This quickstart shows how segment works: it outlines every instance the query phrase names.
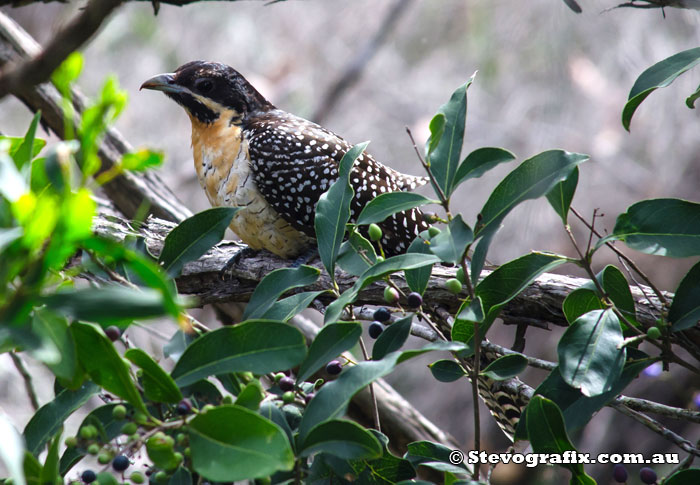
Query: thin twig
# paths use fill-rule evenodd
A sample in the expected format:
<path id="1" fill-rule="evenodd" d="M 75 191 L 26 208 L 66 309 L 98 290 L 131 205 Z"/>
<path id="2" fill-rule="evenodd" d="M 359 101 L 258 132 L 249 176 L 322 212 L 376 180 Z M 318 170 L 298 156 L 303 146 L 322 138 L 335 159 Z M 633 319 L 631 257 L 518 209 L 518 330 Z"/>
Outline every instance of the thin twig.
<path id="1" fill-rule="evenodd" d="M 376 430 L 381 432 L 380 422 L 377 402 L 373 383 L 370 383 L 368 387 L 373 405 L 373 416 L 374 426 Z M 367 361 L 371 360 L 367 351 L 366 347 L 362 338 L 360 338 L 359 341 L 360 347 L 363 354 L 364 359 Z"/>
<path id="2" fill-rule="evenodd" d="M 19 356 L 15 352 L 11 351 L 9 353 L 14 365 L 19 373 L 23 379 L 26 391 L 33 409 L 35 411 L 39 410 L 39 405 L 35 390 L 34 390 L 32 378 L 23 363 Z"/>
<path id="3" fill-rule="evenodd" d="M 426 171 L 437 194 L 441 204 L 445 210 L 449 220 L 451 216 L 449 208 L 449 202 L 442 189 L 436 181 L 429 164 L 425 160 L 421 155 L 411 131 L 409 127 L 405 127 L 406 131 L 410 139 L 414 149 L 416 153 L 421 164 Z"/>
<path id="4" fill-rule="evenodd" d="M 0 77 L 0 99 L 20 88 L 37 85 L 47 81 L 55 70 L 70 54 L 78 49 L 95 34 L 105 20 L 116 8 L 122 4 L 122 0 L 91 0 L 78 16 L 62 30 L 56 34 L 43 51 L 37 56 Z"/>

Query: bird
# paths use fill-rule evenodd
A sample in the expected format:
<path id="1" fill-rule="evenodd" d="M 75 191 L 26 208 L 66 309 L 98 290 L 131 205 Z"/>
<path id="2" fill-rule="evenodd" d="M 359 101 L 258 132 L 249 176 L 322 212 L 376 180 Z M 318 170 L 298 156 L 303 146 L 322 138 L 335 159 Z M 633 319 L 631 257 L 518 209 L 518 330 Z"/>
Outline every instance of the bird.
<path id="1" fill-rule="evenodd" d="M 198 179 L 212 206 L 240 207 L 229 226 L 251 250 L 264 249 L 284 259 L 298 258 L 315 246 L 314 223 L 316 204 L 337 178 L 340 160 L 353 147 L 345 139 L 318 124 L 277 108 L 263 96 L 237 71 L 223 63 L 198 60 L 186 63 L 170 73 L 156 75 L 143 83 L 140 88 L 160 91 L 183 107 L 191 121 L 193 158 Z M 379 162 L 367 152 L 359 155 L 351 170 L 349 181 L 355 194 L 350 207 L 351 222 L 355 220 L 367 203 L 383 193 L 412 190 L 428 182 L 429 178 L 403 174 Z M 415 208 L 391 216 L 379 224 L 382 230 L 381 246 L 387 256 L 405 253 L 412 241 L 429 226 L 419 209 Z"/>

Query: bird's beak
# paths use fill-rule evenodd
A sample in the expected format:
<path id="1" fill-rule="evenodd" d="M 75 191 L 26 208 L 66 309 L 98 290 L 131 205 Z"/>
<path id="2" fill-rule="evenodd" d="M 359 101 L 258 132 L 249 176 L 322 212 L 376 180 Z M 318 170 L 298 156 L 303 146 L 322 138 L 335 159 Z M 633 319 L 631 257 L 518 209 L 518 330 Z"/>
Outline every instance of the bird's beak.
<path id="1" fill-rule="evenodd" d="M 183 92 L 184 88 L 175 83 L 174 76 L 176 75 L 172 73 L 168 73 L 155 76 L 146 81 L 140 86 L 140 90 L 143 89 L 160 90 L 158 91 L 177 93 Z"/>

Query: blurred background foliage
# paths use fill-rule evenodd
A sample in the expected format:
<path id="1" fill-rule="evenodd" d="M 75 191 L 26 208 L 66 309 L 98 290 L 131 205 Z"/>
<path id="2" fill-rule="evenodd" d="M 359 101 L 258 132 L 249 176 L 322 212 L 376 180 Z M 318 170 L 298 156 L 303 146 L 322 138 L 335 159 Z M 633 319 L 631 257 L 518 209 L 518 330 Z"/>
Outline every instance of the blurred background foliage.
<path id="1" fill-rule="evenodd" d="M 160 174 L 184 203 L 196 212 L 209 206 L 192 169 L 188 119 L 177 105 L 138 88 L 145 79 L 195 59 L 219 60 L 236 68 L 278 107 L 321 123 L 353 143 L 372 140 L 368 150 L 384 163 L 407 173 L 422 173 L 404 127 L 410 127 L 419 143 L 427 137 L 429 119 L 455 88 L 478 70 L 477 79 L 470 89 L 465 152 L 483 146 L 501 146 L 514 152 L 520 161 L 552 147 L 589 154 L 592 160 L 582 168 L 574 207 L 589 218 L 595 207 L 608 215 L 597 221 L 597 228 L 611 230 L 617 214 L 641 198 L 672 197 L 700 200 L 700 142 L 697 110 L 686 109 L 683 99 L 700 84 L 700 70 L 689 71 L 671 86 L 648 97 L 635 116 L 630 134 L 620 124 L 621 111 L 633 82 L 645 68 L 675 53 L 700 45 L 700 16 L 694 11 L 629 9 L 603 10 L 617 4 L 609 0 L 581 1 L 585 11 L 577 16 L 558 0 L 478 0 L 383 0 L 292 0 L 264 6 L 264 2 L 205 2 L 182 7 L 162 5 L 156 17 L 149 2 L 129 2 L 123 6 L 86 48 L 81 86 L 90 96 L 98 92 L 106 75 L 114 74 L 131 99 L 116 126 L 132 144 L 164 151 L 166 159 Z M 493 263 L 503 262 L 534 249 L 573 253 L 556 215 L 544 199 L 519 206 L 498 235 L 489 254 Z M 471 441 L 469 388 L 437 383 L 412 365 L 413 375 L 394 373 L 392 383 L 424 413 L 465 444 Z M 580 438 L 581 452 L 648 452 L 665 450 L 668 444 L 657 439 L 640 444 L 647 431 L 636 425 L 620 433 L 622 418 L 605 409 Z M 2 8 L 43 44 L 78 11 L 82 2 Z M 357 82 L 329 111 L 323 105 L 327 92 L 383 25 L 388 15 L 399 17 Z M 501 168 L 459 189 L 453 204 L 472 221 L 487 195 L 512 166 Z M 639 397 L 657 396 L 662 388 L 670 405 L 687 406 L 693 396 L 679 374 L 663 382 L 642 376 L 632 388 Z M 671 289 L 691 264 L 687 261 L 666 261 L 660 270 L 656 258 L 633 255 L 663 289 Z M 32 115 L 14 98 L 0 100 L 0 132 L 21 136 Z M 21 402 L 22 382 L 3 358 L 0 379 L 10 385 L 0 387 L 0 401 L 28 419 L 32 411 Z M 528 339 L 528 354 L 555 359 L 554 336 L 533 328 Z M 486 449 L 500 449 L 508 444 L 494 426 L 487 429 Z M 508 346 L 512 341 L 512 329 L 496 329 L 493 338 Z M 572 224 L 578 239 L 588 236 L 582 225 Z M 41 400 L 51 398 L 51 388 L 39 389 Z M 535 370 L 524 378 L 540 379 Z M 171 324 L 162 328 L 169 335 L 174 329 Z M 596 268 L 603 268 L 604 258 L 599 258 Z M 314 115 L 326 111 L 323 120 Z"/>

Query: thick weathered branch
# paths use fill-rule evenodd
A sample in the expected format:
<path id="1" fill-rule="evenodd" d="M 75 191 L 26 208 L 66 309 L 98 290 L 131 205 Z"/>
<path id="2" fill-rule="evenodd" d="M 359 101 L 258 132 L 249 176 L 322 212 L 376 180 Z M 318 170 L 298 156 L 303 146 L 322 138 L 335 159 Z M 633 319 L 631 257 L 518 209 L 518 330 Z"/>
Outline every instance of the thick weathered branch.
<path id="1" fill-rule="evenodd" d="M 140 174 L 126 173 L 117 177 L 102 187 L 105 193 L 122 213 L 129 217 L 133 217 L 143 202 L 150 204 L 150 212 L 158 217 L 173 221 L 181 221 L 192 213 L 185 207 L 155 173 Z M 60 93 L 51 83 L 20 86 L 15 94 L 34 112 L 42 110 L 42 122 L 60 137 L 64 139 L 64 120 Z M 10 62 L 31 58 L 39 54 L 40 47 L 35 40 L 12 19 L 0 12 L 0 67 Z M 99 156 L 102 162 L 102 171 L 108 170 L 118 163 L 123 154 L 133 149 L 115 129 L 109 129 L 102 142 L 99 152 Z M 86 104 L 86 97 L 75 87 L 71 92 L 76 106 L 76 114 L 73 119 L 74 129 L 79 126 L 81 107 Z"/>

